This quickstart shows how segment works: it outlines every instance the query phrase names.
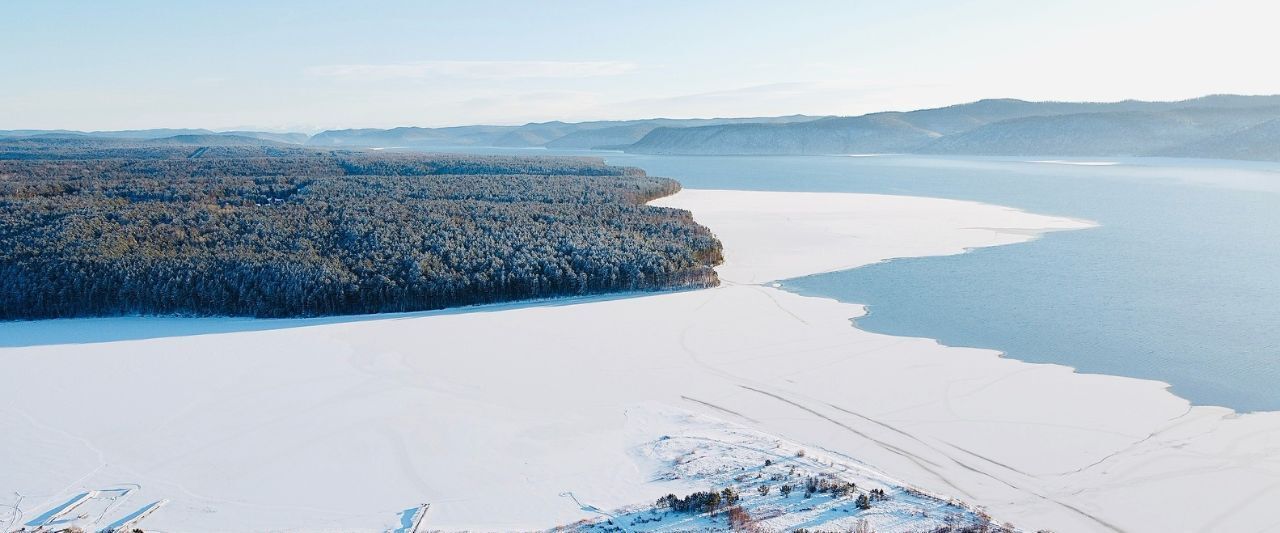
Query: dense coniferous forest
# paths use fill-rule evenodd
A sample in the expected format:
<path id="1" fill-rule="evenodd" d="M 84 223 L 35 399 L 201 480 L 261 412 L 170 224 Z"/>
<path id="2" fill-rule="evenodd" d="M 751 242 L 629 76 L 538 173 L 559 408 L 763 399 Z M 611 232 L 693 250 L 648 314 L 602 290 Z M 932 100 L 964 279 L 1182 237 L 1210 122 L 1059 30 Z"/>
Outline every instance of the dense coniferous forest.
<path id="1" fill-rule="evenodd" d="M 279 317 L 423 310 L 478 303 L 620 291 L 710 286 L 718 282 L 712 266 L 721 260 L 720 243 L 686 211 L 642 205 L 680 189 L 674 180 L 648 176 L 638 169 L 607 166 L 597 159 L 486 157 L 315 150 L 275 146 L 192 146 L 183 140 L 155 143 L 30 138 L 0 142 L 0 319 L 151 314 Z"/>

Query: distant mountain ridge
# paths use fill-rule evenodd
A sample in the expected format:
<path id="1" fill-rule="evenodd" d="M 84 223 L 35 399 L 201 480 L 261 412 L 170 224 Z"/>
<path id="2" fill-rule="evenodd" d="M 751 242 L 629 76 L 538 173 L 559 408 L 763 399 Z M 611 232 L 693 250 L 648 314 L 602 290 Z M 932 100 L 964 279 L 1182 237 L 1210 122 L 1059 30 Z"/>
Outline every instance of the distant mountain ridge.
<path id="1" fill-rule="evenodd" d="M 1280 147 L 1280 117 L 1237 131 L 1197 140 L 1186 144 L 1166 148 L 1153 155 L 1223 159 L 1264 160 L 1280 160 L 1277 156 L 1277 147 Z"/>
<path id="2" fill-rule="evenodd" d="M 417 148 L 484 147 L 543 148 L 573 150 L 620 150 L 634 153 L 682 155 L 817 155 L 891 153 L 1026 156 L 1154 156 L 1241 159 L 1280 161 L 1280 96 L 1211 95 L 1182 101 L 1160 102 L 1130 100 L 1115 102 L 1036 102 L 1013 99 L 991 99 L 931 109 L 881 112 L 849 117 L 796 115 L 776 117 L 689 119 L 654 119 L 577 122 L 550 121 L 513 126 L 477 125 L 432 128 L 411 127 L 328 130 L 317 134 L 169 129 L 82 132 L 65 130 L 0 130 L 0 139 L 43 137 L 129 140 L 163 144 L 251 145 L 260 141 L 318 148 Z"/>
<path id="3" fill-rule="evenodd" d="M 800 123 L 766 124 L 751 123 L 685 128 L 658 128 L 624 150 L 631 152 L 661 154 L 728 155 L 750 155 L 757 154 L 774 155 L 795 154 L 810 155 L 844 153 L 875 153 L 899 151 L 902 146 L 923 144 L 939 135 L 920 128 L 889 114 L 876 114 L 857 117 L 835 117 Z"/>
<path id="4" fill-rule="evenodd" d="M 654 129 L 665 127 L 675 128 L 746 123 L 773 124 L 816 120 L 824 117 L 795 115 L 780 117 L 689 119 L 650 119 L 615 121 L 595 121 L 572 123 L 557 121 L 525 124 L 520 126 L 503 126 L 483 125 L 434 128 L 404 127 L 385 129 L 357 129 L 324 131 L 312 137 L 307 144 L 313 146 L 338 147 L 420 147 L 487 146 L 522 148 L 542 147 L 566 149 L 592 149 L 632 144 Z"/>
<path id="5" fill-rule="evenodd" d="M 1058 156 L 1134 156 L 1221 157 L 1280 161 L 1279 123 L 1271 123 L 1280 117 L 1280 96 L 1215 95 L 1175 102 L 1124 101 L 1109 103 L 1035 102 L 1008 99 L 988 100 L 933 109 L 832 118 L 780 126 L 760 124 L 656 129 L 624 150 L 636 153 L 710 155 L 803 155 L 873 153 L 911 153 L 965 155 Z"/>
<path id="6" fill-rule="evenodd" d="M 153 140 L 185 136 L 223 136 L 258 139 L 288 144 L 304 144 L 310 136 L 303 133 L 288 132 L 284 133 L 236 130 L 228 131 L 215 131 L 204 129 L 144 129 L 140 130 L 91 131 L 57 130 L 0 130 L 0 138 L 47 136 L 78 137 L 83 138 L 137 140 Z"/>
<path id="7" fill-rule="evenodd" d="M 1164 111 L 1127 111 L 1082 113 L 1062 115 L 1022 117 L 984 125 L 972 130 L 951 135 L 920 147 L 915 152 L 941 154 L 1001 155 L 1120 156 L 1158 155 L 1168 153 L 1179 154 L 1178 147 L 1204 139 L 1239 131 L 1280 116 L 1280 107 L 1240 108 L 1187 108 Z"/>

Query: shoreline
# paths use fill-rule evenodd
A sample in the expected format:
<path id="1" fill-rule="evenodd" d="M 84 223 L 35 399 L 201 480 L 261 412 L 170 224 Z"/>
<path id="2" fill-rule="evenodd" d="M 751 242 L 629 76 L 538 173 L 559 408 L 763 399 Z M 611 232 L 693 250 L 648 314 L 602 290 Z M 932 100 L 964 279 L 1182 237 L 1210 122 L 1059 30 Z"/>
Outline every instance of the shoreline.
<path id="1" fill-rule="evenodd" d="M 929 339 L 935 341 L 942 347 L 968 349 L 987 350 L 997 353 L 1000 357 L 1028 364 L 1056 365 L 1069 369 L 1074 373 L 1115 377 L 1154 382 L 1161 385 L 1173 396 L 1180 400 L 1186 401 L 1190 406 L 1218 409 L 1229 411 L 1231 416 L 1243 416 L 1279 412 L 1273 409 L 1243 410 L 1232 406 L 1213 403 L 1198 403 L 1175 392 L 1173 383 L 1157 378 L 1123 374 L 1082 370 L 1070 364 L 1050 361 L 1036 361 L 1021 358 L 997 347 L 962 344 L 950 344 L 924 334 L 916 335 L 889 332 L 863 326 L 859 321 L 871 315 L 871 304 L 849 300 L 842 300 L 836 297 L 815 293 L 808 293 L 788 287 L 788 282 L 839 272 L 892 262 L 901 259 L 915 259 L 921 256 L 888 258 L 877 262 L 855 266 L 850 268 L 819 272 L 772 282 L 770 286 L 801 296 L 815 298 L 823 298 L 842 303 L 858 306 L 861 310 L 859 314 L 848 319 L 854 327 L 867 332 L 897 337 Z M 1036 230 L 1012 230 L 1011 233 L 1021 233 L 1029 238 L 1022 242 L 1031 242 L 1041 239 L 1047 234 L 1062 231 L 1077 231 L 1099 228 L 1101 224 L 1088 219 L 1058 215 L 1046 215 L 1081 224 L 1080 228 Z M 968 253 L 988 246 L 965 248 L 964 253 Z M 999 231 L 1003 228 L 972 228 Z M 1025 212 L 1030 212 L 1019 208 L 1010 208 Z M 928 257 L 941 257 L 941 254 Z"/>
<path id="2" fill-rule="evenodd" d="M 804 294 L 788 290 L 785 285 L 776 286 L 781 290 L 804 297 L 828 299 L 836 302 L 858 306 L 862 308 L 861 314 L 849 318 L 850 323 L 857 329 L 871 333 L 895 337 L 928 339 L 933 341 L 943 348 L 951 348 L 981 350 L 994 352 L 1001 358 L 1033 365 L 1049 365 L 1062 367 L 1080 375 L 1090 375 L 1114 377 L 1155 383 L 1161 385 L 1172 396 L 1187 403 L 1191 408 L 1208 408 L 1229 411 L 1231 416 L 1243 417 L 1255 414 L 1280 413 L 1280 411 L 1268 410 L 1243 411 L 1226 405 L 1208 404 L 1199 404 L 1174 392 L 1172 383 L 1158 379 L 1109 373 L 1083 371 L 1068 364 L 1052 362 L 1041 362 L 1026 360 L 1010 354 L 998 348 L 945 343 L 938 339 L 930 337 L 894 334 L 862 327 L 858 321 L 871 315 L 871 304 L 843 301 L 833 297 Z"/>
<path id="3" fill-rule="evenodd" d="M 867 331 L 858 328 L 857 319 L 867 316 L 869 310 L 865 304 L 840 301 L 830 297 L 806 295 L 790 292 L 784 286 L 770 280 L 761 284 L 805 298 L 824 300 L 853 308 L 856 312 L 846 317 L 850 327 L 870 334 L 931 342 L 943 350 L 954 351 L 959 350 L 989 353 L 999 359 L 1018 365 L 1031 367 L 1053 368 L 1081 378 L 1096 378 L 1132 383 L 1132 392 L 1139 392 L 1139 386 L 1148 389 L 1154 386 L 1159 388 L 1157 396 L 1165 396 L 1164 400 L 1185 406 L 1185 411 L 1167 420 L 1171 424 L 1158 431 L 1152 431 L 1129 448 L 1142 444 L 1166 431 L 1174 428 L 1175 421 L 1186 418 L 1194 422 L 1198 419 L 1217 418 L 1224 422 L 1235 422 L 1239 425 L 1253 423 L 1260 427 L 1253 429 L 1280 439 L 1280 412 L 1270 411 L 1240 412 L 1228 407 L 1212 405 L 1197 405 L 1173 392 L 1171 384 L 1163 381 L 1137 377 L 1094 373 L 1083 373 L 1073 367 L 1058 363 L 1046 363 L 1023 361 L 996 349 L 946 345 L 935 339 L 920 337 L 904 337 Z M 1032 230 L 1014 230 L 1013 233 L 1025 235 L 1028 241 L 1037 239 L 1049 232 L 1099 227 L 1096 222 L 1071 217 L 1053 216 L 1052 218 L 1069 221 L 1081 225 L 1073 228 L 1040 228 Z M 1267 487 L 1266 492 L 1280 491 L 1280 461 L 1265 470 L 1276 483 Z M 1087 516 L 1097 526 L 1118 531 L 1130 529 L 1115 526 L 1073 507 L 1074 512 Z M 1154 526 L 1156 520 L 1136 527 L 1136 530 L 1164 531 L 1169 530 Z M 1121 455 L 1123 450 L 1105 456 L 1087 467 L 1094 467 Z M 1017 469 L 976 454 L 972 454 L 1003 469 L 1018 471 Z M 1265 515 L 1257 505 L 1252 508 L 1254 515 L 1248 518 L 1255 523 Z M 1004 517 L 1022 515 L 1023 513 L 1012 510 L 1008 513 L 995 512 L 997 517 Z M 1172 513 L 1186 508 L 1163 502 L 1168 511 Z M 805 277 L 846 269 L 838 268 L 816 272 L 797 277 Z M 1005 243 L 967 247 L 959 253 L 966 253 L 971 250 Z M 904 258 L 922 256 L 900 256 L 885 258 L 876 262 L 886 262 Z M 1169 528 L 1185 526 L 1185 521 L 1169 522 Z M 847 268 L 858 268 L 872 263 L 866 263 Z M 1090 489 L 1080 488 L 1075 492 L 1082 493 Z M 942 253 L 934 253 L 929 256 L 951 255 Z M 1021 209 L 1008 208 L 1027 214 Z M 989 205 L 976 202 L 968 202 L 978 205 Z M 897 473 L 888 472 L 891 476 Z"/>
<path id="4" fill-rule="evenodd" d="M 732 422 L 850 460 L 923 489 L 989 507 L 995 517 L 1028 529 L 1161 531 L 1216 527 L 1237 530 L 1269 527 L 1264 495 L 1280 488 L 1280 463 L 1270 444 L 1280 437 L 1280 413 L 1237 415 L 1189 405 L 1152 381 L 1076 372 L 1066 366 L 1020 362 L 989 350 L 943 346 L 930 339 L 885 336 L 850 327 L 863 306 L 773 289 L 768 282 L 897 257 L 962 253 L 967 249 L 1023 242 L 1035 231 L 1078 228 L 1080 222 L 979 203 L 929 198 L 837 193 L 777 193 L 687 189 L 652 203 L 688 209 L 725 242 L 722 287 L 555 305 L 378 319 L 294 328 L 96 343 L 0 348 L 0 412 L 0 456 L 15 466 L 0 482 L 0 493 L 22 491 L 28 517 L 73 491 L 129 482 L 144 486 L 131 504 L 168 497 L 174 501 L 144 525 L 169 530 L 283 529 L 378 530 L 398 524 L 397 511 L 432 502 L 425 526 L 443 529 L 530 529 L 570 523 L 591 515 L 558 495 L 566 491 L 607 510 L 690 488 L 679 482 L 654 482 L 633 447 L 681 428 L 647 423 L 643 404 L 669 406 Z"/>
<path id="5" fill-rule="evenodd" d="M 786 282 L 817 276 L 891 262 L 901 259 L 918 258 L 916 257 L 887 258 L 877 262 L 846 268 L 819 272 L 782 280 L 765 281 L 759 284 L 775 288 L 803 297 L 825 299 L 844 304 L 860 307 L 860 313 L 848 318 L 854 328 L 871 333 L 896 337 L 929 339 L 946 348 L 953 348 L 985 350 L 997 353 L 1000 357 L 1028 364 L 1061 366 L 1079 374 L 1108 376 L 1154 382 L 1162 385 L 1173 396 L 1188 403 L 1191 407 L 1202 407 L 1228 410 L 1234 415 L 1243 416 L 1258 413 L 1280 412 L 1273 410 L 1263 410 L 1245 411 L 1225 405 L 1195 403 L 1191 400 L 1174 392 L 1172 384 L 1163 380 L 1145 377 L 1099 372 L 1087 372 L 1068 364 L 1053 362 L 1042 362 L 1026 360 L 1010 354 L 999 348 L 946 343 L 931 337 L 889 333 L 863 327 L 858 321 L 871 315 L 871 305 L 863 302 L 845 301 L 834 297 L 817 294 L 809 294 L 788 288 Z M 1025 230 L 1024 234 L 1029 237 L 1025 242 L 1030 242 L 1043 238 L 1046 234 L 1061 231 L 1077 231 L 1101 227 L 1098 223 L 1086 219 L 1051 215 L 1055 217 L 1079 223 L 1086 226 L 1080 228 L 1060 229 L 1050 229 L 1041 231 Z M 968 253 L 988 246 L 966 248 L 962 253 Z M 1000 228 L 973 228 L 998 230 Z"/>

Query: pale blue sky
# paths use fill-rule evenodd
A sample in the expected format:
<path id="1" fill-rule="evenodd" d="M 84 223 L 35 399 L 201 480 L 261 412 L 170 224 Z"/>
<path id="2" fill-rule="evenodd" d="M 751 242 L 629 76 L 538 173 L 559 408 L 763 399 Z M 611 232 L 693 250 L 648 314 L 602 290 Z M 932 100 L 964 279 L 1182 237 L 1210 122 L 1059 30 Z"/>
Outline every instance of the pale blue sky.
<path id="1" fill-rule="evenodd" d="M 315 129 L 626 118 L 841 114 L 938 106 L 990 97 L 1067 100 L 1176 99 L 1212 93 L 1280 94 L 1280 69 L 1275 68 L 1280 39 L 1274 29 L 1280 10 L 1269 1 L 910 1 L 844 2 L 651 1 L 460 2 L 44 1 L 6 2 L 0 6 L 0 129 L 29 128 L 109 129 L 164 127 Z"/>

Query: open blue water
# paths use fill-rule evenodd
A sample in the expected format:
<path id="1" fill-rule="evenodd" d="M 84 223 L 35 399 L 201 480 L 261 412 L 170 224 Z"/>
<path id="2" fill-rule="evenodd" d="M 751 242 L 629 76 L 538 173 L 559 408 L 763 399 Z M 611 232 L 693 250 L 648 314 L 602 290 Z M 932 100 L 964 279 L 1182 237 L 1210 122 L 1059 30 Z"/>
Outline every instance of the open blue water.
<path id="1" fill-rule="evenodd" d="M 1119 159 L 1115 166 L 1086 166 L 1031 162 L 1034 158 L 953 158 L 906 156 L 858 157 L 684 157 L 605 154 L 610 163 L 642 167 L 651 174 L 674 177 L 690 188 L 881 193 L 973 200 L 1098 221 L 1101 228 L 1052 234 L 1028 243 L 983 249 L 957 256 L 905 259 L 845 271 L 784 281 L 787 290 L 869 305 L 870 314 L 858 321 L 859 328 L 891 334 L 933 338 L 947 345 L 994 348 L 1020 360 L 1065 364 L 1083 371 L 1161 380 L 1171 384 L 1174 392 L 1200 405 L 1222 405 L 1242 411 L 1280 410 L 1280 164 L 1147 158 Z"/>
<path id="2" fill-rule="evenodd" d="M 1114 166 L 1077 166 L 992 158 L 952 159 L 912 157 L 610 157 L 610 162 L 639 166 L 654 174 L 675 177 L 691 188 L 872 192 L 973 200 L 1098 221 L 1099 229 L 1054 233 L 1030 243 L 982 249 L 958 256 L 903 259 L 852 270 L 784 281 L 786 290 L 868 304 L 870 314 L 857 322 L 861 328 L 884 333 L 934 338 L 947 345 L 994 348 L 1022 360 L 1065 364 L 1089 372 L 1155 379 L 1171 383 L 1174 392 L 1200 405 L 1223 405 L 1243 411 L 1280 410 L 1280 165 L 1186 160 L 1127 159 Z"/>

